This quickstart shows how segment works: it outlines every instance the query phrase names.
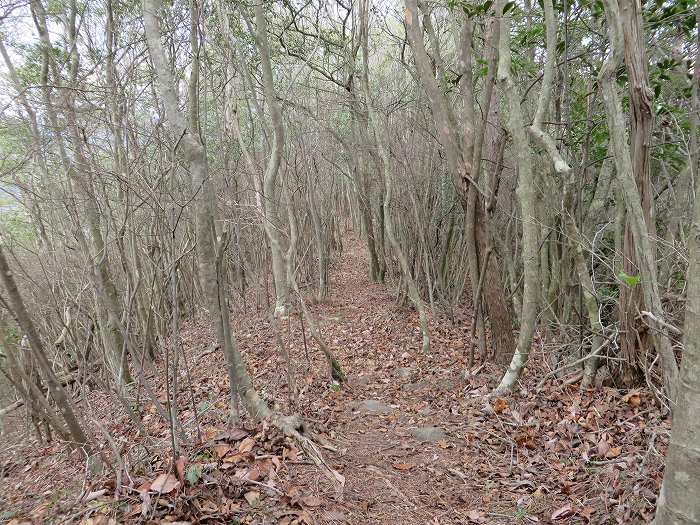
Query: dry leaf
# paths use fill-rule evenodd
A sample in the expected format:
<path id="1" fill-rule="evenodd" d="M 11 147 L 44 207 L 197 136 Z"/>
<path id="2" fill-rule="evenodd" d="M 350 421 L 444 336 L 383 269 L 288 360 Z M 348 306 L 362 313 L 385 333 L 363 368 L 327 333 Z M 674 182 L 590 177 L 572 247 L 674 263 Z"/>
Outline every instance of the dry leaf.
<path id="1" fill-rule="evenodd" d="M 246 437 L 248 436 L 248 432 L 242 429 L 238 428 L 234 428 L 228 433 L 228 437 L 232 440 L 236 441 L 241 440 Z"/>
<path id="2" fill-rule="evenodd" d="M 318 507 L 322 505 L 322 500 L 318 496 L 310 495 L 302 498 L 301 500 L 304 505 L 310 507 Z"/>
<path id="3" fill-rule="evenodd" d="M 612 447 L 605 453 L 605 457 L 609 459 L 615 458 L 619 456 L 620 455 L 622 451 L 622 447 Z"/>
<path id="4" fill-rule="evenodd" d="M 241 478 L 253 481 L 259 481 L 264 475 L 257 466 L 255 466 L 246 472 L 242 472 Z"/>
<path id="5" fill-rule="evenodd" d="M 244 497 L 250 506 L 255 506 L 259 503 L 260 499 L 260 493 L 257 491 L 252 490 L 254 491 L 249 491 L 244 494 Z"/>
<path id="6" fill-rule="evenodd" d="M 92 501 L 106 494 L 107 493 L 107 489 L 100 489 L 102 490 L 93 491 L 87 494 L 82 498 L 82 502 L 85 503 Z"/>
<path id="7" fill-rule="evenodd" d="M 305 510 L 298 514 L 296 521 L 299 525 L 313 525 L 316 523 L 315 522 L 313 518 L 309 513 L 305 511 Z"/>
<path id="8" fill-rule="evenodd" d="M 508 407 L 509 406 L 508 401 L 502 398 L 497 398 L 494 403 L 493 408 L 493 409 L 496 414 L 499 414 L 505 411 Z"/>
<path id="9" fill-rule="evenodd" d="M 175 468 L 177 477 L 180 482 L 184 484 L 185 478 L 185 468 L 186 458 L 183 456 L 179 456 L 175 463 Z"/>
<path id="10" fill-rule="evenodd" d="M 216 438 L 219 434 L 219 431 L 216 429 L 211 427 L 206 429 L 205 428 L 204 435 L 205 439 L 208 440 L 212 440 Z M 153 407 L 153 411 L 155 412 L 155 407 Z"/>
<path id="11" fill-rule="evenodd" d="M 244 461 L 248 454 L 246 453 L 241 453 L 235 452 L 237 453 L 230 454 L 226 456 L 223 460 L 225 462 L 234 464 L 239 462 Z"/>
<path id="12" fill-rule="evenodd" d="M 220 459 L 226 456 L 226 454 L 230 451 L 232 447 L 230 445 L 226 444 L 219 444 L 214 447 L 214 450 L 217 455 Z"/>
<path id="13" fill-rule="evenodd" d="M 569 504 L 556 510 L 552 513 L 551 518 L 553 520 L 557 520 L 566 518 L 572 516 L 574 512 L 571 505 Z"/>
<path id="14" fill-rule="evenodd" d="M 247 438 L 246 438 L 240 443 L 238 448 L 240 452 L 250 452 L 255 444 L 255 440 L 253 438 L 249 437 Z"/>
<path id="15" fill-rule="evenodd" d="M 637 391 L 632 391 L 625 395 L 622 399 L 622 401 L 628 403 L 631 407 L 636 407 L 640 406 L 641 402 L 641 394 Z"/>
<path id="16" fill-rule="evenodd" d="M 161 474 L 150 484 L 150 490 L 164 494 L 169 493 L 176 489 L 180 486 L 180 482 L 171 474 Z"/>
<path id="17" fill-rule="evenodd" d="M 80 522 L 80 525 L 116 525 L 116 521 L 112 518 L 108 518 L 107 516 L 101 515 L 95 515 L 95 516 L 85 519 Z"/>

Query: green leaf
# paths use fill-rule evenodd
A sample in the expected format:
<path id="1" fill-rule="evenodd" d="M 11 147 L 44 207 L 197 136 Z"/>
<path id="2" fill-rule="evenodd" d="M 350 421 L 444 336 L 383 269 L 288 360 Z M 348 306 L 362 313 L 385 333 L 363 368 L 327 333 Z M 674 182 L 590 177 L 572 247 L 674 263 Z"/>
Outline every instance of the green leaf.
<path id="1" fill-rule="evenodd" d="M 201 465 L 196 464 L 193 465 L 187 470 L 185 478 L 192 485 L 194 485 L 201 479 L 202 469 Z"/>
<path id="2" fill-rule="evenodd" d="M 511 2 L 508 2 L 504 5 L 502 13 L 504 15 L 506 14 L 515 7 L 515 2 L 513 1 L 509 1 Z"/>
<path id="3" fill-rule="evenodd" d="M 621 271 L 618 275 L 619 279 L 629 286 L 631 288 L 632 288 L 637 285 L 640 281 L 640 277 L 638 276 L 631 276 L 627 274 L 623 271 Z"/>
<path id="4" fill-rule="evenodd" d="M 484 14 L 487 13 L 493 2 L 492 0 L 488 0 L 482 4 L 479 9 L 480 13 Z"/>

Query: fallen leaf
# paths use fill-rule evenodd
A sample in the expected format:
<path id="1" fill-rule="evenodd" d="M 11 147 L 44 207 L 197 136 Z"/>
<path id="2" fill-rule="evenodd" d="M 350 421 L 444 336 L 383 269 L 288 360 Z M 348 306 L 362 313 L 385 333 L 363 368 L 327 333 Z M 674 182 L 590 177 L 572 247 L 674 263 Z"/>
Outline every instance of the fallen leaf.
<path id="1" fill-rule="evenodd" d="M 257 491 L 252 490 L 254 491 L 249 491 L 244 494 L 244 497 L 250 506 L 257 506 L 260 500 L 260 493 Z"/>
<path id="2" fill-rule="evenodd" d="M 180 486 L 180 482 L 171 474 L 161 474 L 153 480 L 150 486 L 150 490 L 164 494 L 169 493 L 176 489 Z"/>
<path id="3" fill-rule="evenodd" d="M 92 501 L 106 494 L 108 490 L 104 489 L 100 489 L 102 490 L 93 491 L 87 494 L 82 498 L 82 502 L 85 503 Z"/>
<path id="4" fill-rule="evenodd" d="M 175 468 L 177 477 L 180 482 L 184 484 L 185 478 L 185 468 L 186 458 L 183 456 L 179 456 L 175 463 Z"/>
<path id="5" fill-rule="evenodd" d="M 241 440 L 246 437 L 248 436 L 248 432 L 242 429 L 238 428 L 234 428 L 228 433 L 228 437 L 232 440 L 236 441 Z"/>
<path id="6" fill-rule="evenodd" d="M 508 401 L 502 398 L 497 398 L 494 403 L 493 408 L 493 409 L 496 414 L 499 414 L 505 411 L 508 407 L 509 406 Z"/>
<path id="7" fill-rule="evenodd" d="M 253 438 L 249 437 L 245 439 L 240 443 L 238 448 L 240 452 L 250 452 L 255 444 L 255 440 Z"/>
<path id="8" fill-rule="evenodd" d="M 214 447 L 214 450 L 216 454 L 220 459 L 226 456 L 226 454 L 230 451 L 232 447 L 230 445 L 226 444 L 219 444 Z"/>
<path id="9" fill-rule="evenodd" d="M 640 406 L 641 402 L 641 394 L 637 391 L 631 391 L 622 398 L 622 401 L 628 403 L 631 407 L 636 407 Z"/>
<path id="10" fill-rule="evenodd" d="M 294 462 L 298 461 L 299 450 L 292 446 L 291 448 L 287 449 L 285 449 L 285 455 L 290 461 L 294 461 Z"/>
<path id="11" fill-rule="evenodd" d="M 605 457 L 609 459 L 615 458 L 619 456 L 620 455 L 622 451 L 622 447 L 612 447 L 605 453 Z"/>
<path id="12" fill-rule="evenodd" d="M 317 507 L 321 506 L 322 502 L 321 498 L 318 497 L 318 496 L 310 495 L 302 498 L 301 500 L 304 505 L 310 507 Z"/>
<path id="13" fill-rule="evenodd" d="M 568 505 L 561 507 L 553 512 L 551 516 L 551 520 L 557 520 L 566 518 L 572 516 L 574 512 L 570 503 Z"/>
<path id="14" fill-rule="evenodd" d="M 264 475 L 259 468 L 256 466 L 247 471 L 243 470 L 236 473 L 236 476 L 248 480 L 255 481 L 259 481 Z"/>
<path id="15" fill-rule="evenodd" d="M 80 525 L 116 525 L 116 521 L 112 518 L 108 518 L 107 516 L 101 515 L 98 515 L 85 519 L 80 522 Z"/>
<path id="16" fill-rule="evenodd" d="M 484 523 L 485 521 L 485 514 L 483 511 L 475 510 L 471 510 L 466 513 L 466 514 L 469 520 L 476 523 Z"/>
<path id="17" fill-rule="evenodd" d="M 223 461 L 235 464 L 246 460 L 250 454 L 246 453 L 242 453 L 236 452 L 231 454 L 230 454 L 223 458 Z"/>

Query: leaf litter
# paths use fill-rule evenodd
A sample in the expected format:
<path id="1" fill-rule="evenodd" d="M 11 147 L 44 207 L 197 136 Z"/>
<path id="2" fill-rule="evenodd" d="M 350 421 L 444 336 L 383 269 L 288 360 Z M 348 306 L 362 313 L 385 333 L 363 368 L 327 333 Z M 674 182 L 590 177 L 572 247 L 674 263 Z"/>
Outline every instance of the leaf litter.
<path id="1" fill-rule="evenodd" d="M 227 427 L 229 390 L 222 353 L 209 351 L 211 338 L 204 318 L 200 314 L 182 324 L 182 344 L 193 367 L 192 392 L 204 442 L 197 444 L 189 389 L 178 398 L 179 418 L 192 441 L 182 444 L 174 462 L 167 427 L 150 405 L 141 414 L 148 437 L 138 436 L 108 394 L 97 391 L 88 394 L 91 416 L 112 433 L 121 461 L 120 475 L 85 476 L 82 460 L 63 443 L 38 445 L 18 421 L 0 440 L 6 453 L 0 461 L 0 508 L 13 510 L 3 518 L 8 524 L 61 522 L 100 525 L 127 522 L 154 523 L 277 523 L 283 525 L 361 523 L 499 524 L 522 523 L 648 523 L 652 520 L 663 471 L 663 455 L 668 445 L 671 422 L 663 417 L 646 389 L 627 391 L 609 388 L 586 392 L 552 379 L 538 390 L 538 378 L 547 373 L 545 351 L 535 348 L 520 392 L 507 398 L 488 399 L 502 369 L 489 363 L 468 372 L 466 359 L 471 315 L 467 308 L 456 313 L 454 321 L 432 317 L 433 354 L 423 355 L 416 311 L 397 305 L 388 286 L 369 283 L 364 273 L 364 252 L 358 240 L 349 240 L 342 258 L 335 262 L 330 300 L 308 306 L 319 320 L 322 334 L 348 373 L 348 383 L 338 388 L 329 378 L 325 361 L 296 314 L 285 321 L 283 340 L 297 364 L 298 407 L 329 464 L 347 479 L 343 490 L 327 479 L 293 442 L 267 425 L 245 422 L 234 428 Z M 246 362 L 263 397 L 278 410 L 289 413 L 289 390 L 270 321 L 263 310 L 235 309 L 234 324 Z M 440 427 L 446 436 L 434 442 L 419 442 L 411 432 L 420 427 Z M 357 404 L 370 399 L 393 407 L 372 415 L 356 410 Z M 150 379 L 165 400 L 161 363 Z"/>

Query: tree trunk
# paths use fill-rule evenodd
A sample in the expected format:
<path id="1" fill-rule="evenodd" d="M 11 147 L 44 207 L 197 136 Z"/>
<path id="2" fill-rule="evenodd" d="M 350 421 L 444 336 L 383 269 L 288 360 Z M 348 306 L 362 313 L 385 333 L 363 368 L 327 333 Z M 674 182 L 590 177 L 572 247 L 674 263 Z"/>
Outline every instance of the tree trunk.
<path id="1" fill-rule="evenodd" d="M 643 35 L 640 0 L 621 0 L 620 5 L 624 43 L 624 58 L 629 77 L 630 115 L 630 130 L 629 135 L 632 170 L 640 197 L 643 215 L 649 236 L 649 247 L 653 252 L 652 257 L 656 256 L 654 239 L 656 232 L 649 164 L 649 150 L 653 120 L 652 100 L 653 92 L 649 86 L 648 73 L 648 66 Z M 620 292 L 620 347 L 625 360 L 623 378 L 632 387 L 643 374 L 642 356 L 653 346 L 653 341 L 639 314 L 646 307 L 641 287 L 622 286 Z M 632 216 L 628 214 L 625 227 L 623 269 L 627 275 L 634 276 L 640 272 L 636 251 L 636 241 L 630 221 Z"/>
<path id="2" fill-rule="evenodd" d="M 519 201 L 522 223 L 523 292 L 520 319 L 520 330 L 515 351 L 508 369 L 496 389 L 496 393 L 503 393 L 513 390 L 523 370 L 528 358 L 536 325 L 539 294 L 539 285 L 538 226 L 535 215 L 536 205 L 535 179 L 532 169 L 530 145 L 525 131 L 523 115 L 517 86 L 511 75 L 510 16 L 503 15 L 503 8 L 505 4 L 502 0 L 497 3 L 497 13 L 501 14 L 499 47 L 498 82 L 502 85 L 508 130 L 512 137 L 514 149 L 514 158 L 519 159 L 518 168 L 518 183 L 516 193 Z"/>
<path id="3" fill-rule="evenodd" d="M 639 268 L 640 281 L 637 286 L 641 288 L 645 303 L 655 318 L 663 322 L 664 316 L 658 284 L 655 257 L 640 193 L 635 178 L 630 151 L 627 143 L 626 128 L 621 100 L 617 90 L 616 71 L 621 63 L 624 50 L 623 30 L 617 0 L 605 0 L 608 27 L 612 48 L 610 55 L 599 72 L 599 78 L 607 115 L 610 140 L 615 157 L 619 185 L 625 201 L 629 225 L 635 240 L 636 258 Z M 665 390 L 673 408 L 677 386 L 678 368 L 674 353 L 667 335 L 660 330 L 652 330 L 655 347 L 660 355 Z"/>
<path id="4" fill-rule="evenodd" d="M 217 343 L 224 353 L 227 360 L 232 399 L 231 406 L 235 416 L 238 395 L 251 416 L 258 419 L 266 418 L 271 414 L 267 405 L 258 395 L 253 386 L 230 328 L 228 303 L 223 296 L 224 284 L 219 280 L 223 278 L 217 267 L 217 253 L 226 245 L 222 242 L 218 247 L 214 237 L 216 208 L 213 190 L 208 174 L 206 153 L 197 129 L 191 129 L 180 111 L 171 72 L 160 37 L 161 33 L 159 12 L 162 8 L 160 0 L 144 0 L 143 5 L 144 26 L 149 52 L 156 75 L 156 87 L 165 107 L 167 118 L 174 130 L 174 136 L 182 138 L 180 142 L 185 158 L 190 170 L 192 192 L 196 195 L 195 201 L 197 248 L 201 283 L 209 313 L 209 318 Z M 191 87 L 196 87 L 199 63 L 192 65 Z M 192 40 L 196 43 L 199 37 L 195 36 Z M 191 107 L 191 115 L 196 112 Z"/>
<path id="5" fill-rule="evenodd" d="M 700 521 L 700 447 L 698 440 L 700 433 L 700 198 L 695 197 L 693 218 L 689 238 L 686 307 L 684 329 L 684 346 L 676 406 L 674 413 L 670 445 L 666 455 L 666 464 L 664 477 L 657 506 L 654 525 L 697 525 Z"/>
<path id="6" fill-rule="evenodd" d="M 20 327 L 29 339 L 29 343 L 49 390 L 68 429 L 75 445 L 82 447 L 90 454 L 92 448 L 75 414 L 72 402 L 55 374 L 46 354 L 43 344 L 31 317 L 26 309 L 23 299 L 17 287 L 12 273 L 5 257 L 2 247 L 0 245 L 0 278 L 8 294 L 10 305 Z"/>

